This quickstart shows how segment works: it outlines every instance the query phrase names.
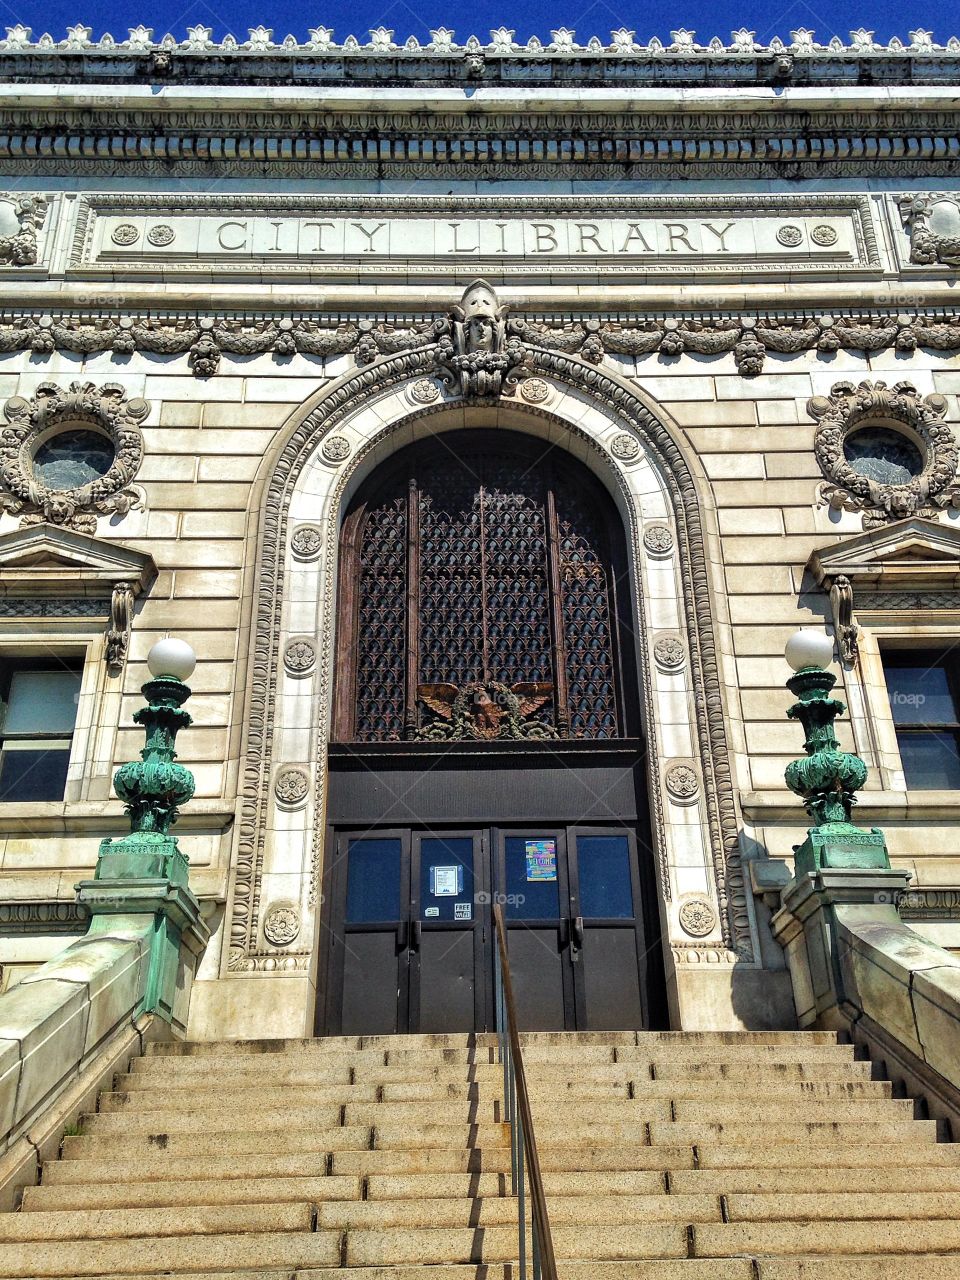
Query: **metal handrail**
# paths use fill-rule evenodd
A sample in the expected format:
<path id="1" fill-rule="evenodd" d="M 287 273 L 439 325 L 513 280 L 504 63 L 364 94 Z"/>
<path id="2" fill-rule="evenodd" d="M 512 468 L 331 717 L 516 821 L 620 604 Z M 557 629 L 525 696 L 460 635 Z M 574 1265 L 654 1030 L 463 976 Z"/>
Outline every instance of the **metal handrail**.
<path id="1" fill-rule="evenodd" d="M 518 1200 L 519 1270 L 520 1280 L 527 1280 L 526 1246 L 526 1185 L 528 1177 L 531 1209 L 533 1280 L 558 1280 L 553 1244 L 533 1125 L 532 1113 L 523 1062 L 508 953 L 506 928 L 501 905 L 495 902 L 493 912 L 497 943 L 495 951 L 496 1017 L 499 1061 L 503 1064 L 505 1110 L 511 1133 L 511 1187 Z"/>

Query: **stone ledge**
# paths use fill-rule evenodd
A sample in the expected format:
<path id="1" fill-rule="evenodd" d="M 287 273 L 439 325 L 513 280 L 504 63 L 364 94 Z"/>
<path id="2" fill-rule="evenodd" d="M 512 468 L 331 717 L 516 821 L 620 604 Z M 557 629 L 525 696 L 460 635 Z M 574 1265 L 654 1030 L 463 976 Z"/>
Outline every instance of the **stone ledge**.
<path id="1" fill-rule="evenodd" d="M 955 821 L 960 825 L 960 791 L 870 791 L 859 792 L 855 815 L 859 823 L 885 823 L 901 821 Z M 798 829 L 806 829 L 811 821 L 798 806 L 796 799 L 784 791 L 741 791 L 740 800 L 742 813 L 746 820 L 759 823 L 774 821 L 794 820 Z"/>
<path id="2" fill-rule="evenodd" d="M 103 801 L 0 803 L 0 836 L 69 835 L 113 835 L 129 831 L 129 821 L 118 800 Z M 191 802 L 189 813 L 182 818 L 178 826 L 178 834 L 202 831 L 224 832 L 232 827 L 235 817 L 234 809 L 225 807 L 222 801 L 201 799 Z"/>

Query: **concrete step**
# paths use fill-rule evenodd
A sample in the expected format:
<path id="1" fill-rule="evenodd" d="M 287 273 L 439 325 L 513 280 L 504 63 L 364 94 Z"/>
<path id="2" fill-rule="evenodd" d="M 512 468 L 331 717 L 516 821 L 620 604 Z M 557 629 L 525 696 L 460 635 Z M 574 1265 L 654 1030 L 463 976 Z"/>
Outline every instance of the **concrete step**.
<path id="1" fill-rule="evenodd" d="M 819 1147 L 812 1143 L 798 1143 L 782 1146 L 757 1141 L 740 1146 L 703 1140 L 695 1145 L 698 1167 L 708 1169 L 773 1168 L 820 1169 L 825 1166 L 836 1169 L 943 1167 L 960 1168 L 960 1144 L 938 1143 L 932 1140 L 917 1142 L 888 1141 L 884 1138 L 877 1139 L 872 1130 L 847 1144 L 832 1144 Z M 929 1125 L 934 1122 L 914 1122 L 914 1126 Z"/>
<path id="2" fill-rule="evenodd" d="M 262 1083 L 246 1078 L 229 1082 L 231 1097 L 241 1104 L 258 1100 L 266 1107 L 273 1103 L 288 1105 L 292 1099 L 315 1103 L 373 1100 L 394 1101 L 433 1101 L 479 1097 L 499 1098 L 502 1093 L 502 1071 L 498 1068 L 476 1080 L 438 1078 L 397 1082 L 385 1072 L 382 1084 L 373 1080 L 327 1084 L 297 1077 L 280 1080 L 262 1076 Z M 630 1071 L 612 1064 L 607 1078 L 573 1079 L 545 1078 L 540 1074 L 528 1084 L 532 1098 L 556 1098 L 559 1092 L 565 1100 L 609 1100 L 633 1096 L 638 1099 L 703 1098 L 703 1080 L 651 1080 L 643 1073 Z M 194 1105 L 223 1098 L 224 1082 L 156 1080 L 150 1075 L 130 1073 L 117 1079 L 115 1092 L 101 1094 L 100 1111 L 135 1105 L 152 1110 L 185 1102 Z M 861 1098 L 875 1100 L 892 1096 L 890 1081 L 862 1079 L 835 1081 L 759 1078 L 751 1089 L 750 1098 L 797 1100 L 804 1098 L 850 1100 Z M 742 1082 L 721 1079 L 712 1082 L 709 1091 L 711 1099 L 743 1100 Z"/>
<path id="3" fill-rule="evenodd" d="M 322 1174 L 314 1177 L 306 1176 L 172 1180 L 157 1181 L 131 1178 L 125 1181 L 93 1182 L 74 1185 L 56 1182 L 24 1189 L 21 1208 L 24 1213 L 61 1210 L 137 1207 L 237 1205 L 241 1204 L 274 1205 L 284 1202 L 310 1202 L 360 1200 L 362 1185 L 360 1177 L 335 1177 Z"/>
<path id="4" fill-rule="evenodd" d="M 101 1149 L 82 1146 L 96 1140 L 69 1138 L 64 1141 L 65 1159 L 44 1164 L 43 1180 L 45 1185 L 75 1184 L 126 1179 L 161 1180 L 279 1176 L 321 1176 L 326 1168 L 335 1176 L 353 1177 L 379 1174 L 406 1175 L 428 1173 L 505 1173 L 510 1171 L 510 1148 L 446 1149 L 366 1150 L 278 1154 L 269 1140 L 261 1152 L 223 1153 L 220 1145 L 212 1156 L 192 1149 L 188 1138 L 171 1140 L 175 1146 L 138 1146 L 131 1157 L 115 1150 L 110 1139 Z M 540 1153 L 543 1172 L 614 1172 L 694 1169 L 693 1146 L 643 1146 L 624 1144 L 615 1148 L 564 1146 Z M 771 1158 L 768 1147 L 753 1148 L 754 1163 L 772 1164 L 781 1158 L 779 1151 Z M 289 1135 L 288 1148 L 295 1142 L 295 1135 Z M 751 1153 L 740 1152 L 749 1164 Z"/>
<path id="5" fill-rule="evenodd" d="M 756 1141 L 761 1132 L 769 1145 L 776 1146 L 804 1143 L 828 1146 L 832 1149 L 835 1145 L 852 1144 L 867 1141 L 873 1144 L 937 1143 L 937 1126 L 934 1120 L 909 1120 L 873 1121 L 862 1125 L 852 1121 L 810 1121 L 806 1123 L 781 1123 L 774 1115 L 763 1119 L 762 1131 L 757 1123 L 651 1122 L 649 1126 L 650 1142 L 655 1146 L 660 1143 L 725 1144 L 744 1146 Z M 537 1130 L 538 1146 L 540 1141 L 538 1125 Z"/>
<path id="6" fill-rule="evenodd" d="M 960 1219 L 960 1194 L 938 1191 L 886 1194 L 869 1192 L 754 1194 L 731 1193 L 725 1197 L 729 1222 L 787 1221 L 818 1218 L 832 1230 L 835 1220 L 906 1219 L 916 1222 L 931 1219 Z"/>
<path id="7" fill-rule="evenodd" d="M 713 1223 L 694 1225 L 691 1232 L 691 1256 L 709 1257 L 798 1254 L 830 1256 L 873 1253 L 900 1254 L 947 1253 L 960 1250 L 960 1222 L 939 1219 L 918 1221 L 900 1216 L 893 1220 L 821 1221 Z M 838 1266 L 837 1274 L 853 1274 L 849 1268 L 843 1273 Z M 892 1266 L 890 1276 L 899 1274 Z"/>
<path id="8" fill-rule="evenodd" d="M 692 1170 L 674 1170 L 669 1173 L 670 1191 L 686 1194 L 701 1192 L 707 1194 L 724 1193 L 729 1196 L 735 1193 L 788 1195 L 792 1193 L 828 1193 L 832 1195 L 847 1193 L 888 1193 L 938 1191 L 960 1193 L 960 1165 L 953 1167 L 940 1164 L 925 1167 L 915 1165 L 882 1167 L 875 1164 L 856 1168 L 846 1167 L 769 1168 L 703 1168 Z"/>
<path id="9" fill-rule="evenodd" d="M 419 1263 L 424 1264 L 477 1261 L 499 1262 L 512 1260 L 517 1254 L 516 1225 L 468 1230 L 442 1229 L 438 1230 L 406 1229 L 383 1231 L 356 1231 L 347 1233 L 345 1258 L 347 1267 Z M 641 1223 L 628 1226 L 559 1226 L 551 1231 L 557 1259 L 574 1258 L 638 1259 L 643 1258 L 681 1258 L 687 1256 L 687 1229 L 683 1224 Z"/>
<path id="10" fill-rule="evenodd" d="M 149 1236 L 187 1236 L 250 1232 L 309 1232 L 313 1225 L 314 1206 L 310 1202 L 239 1205 L 181 1206 L 176 1213 L 170 1213 L 167 1208 L 131 1207 L 66 1211 L 46 1211 L 26 1213 L 0 1213 L 0 1244 L 17 1241 L 43 1243 L 56 1240 L 86 1240 Z M 710 1197 L 694 1197 L 694 1201 L 710 1203 Z"/>
<path id="11" fill-rule="evenodd" d="M 238 1234 L 139 1237 L 133 1240 L 76 1240 L 67 1242 L 0 1244 L 0 1275 L 5 1278 L 88 1277 L 120 1273 L 133 1276 L 178 1272 L 261 1269 L 266 1261 L 273 1268 L 336 1267 L 340 1262 L 340 1235 L 336 1232 L 296 1232 L 252 1233 Z"/>
<path id="12" fill-rule="evenodd" d="M 175 1178 L 160 1180 L 135 1179 L 107 1182 L 96 1179 L 81 1183 L 59 1181 L 25 1189 L 21 1208 L 25 1212 L 77 1209 L 223 1204 L 343 1201 L 360 1200 L 363 1185 L 359 1177 L 291 1176 L 241 1176 L 186 1180 Z M 510 1196 L 510 1175 L 507 1171 L 496 1173 L 376 1174 L 366 1178 L 365 1198 L 371 1201 L 422 1200 Z M 547 1196 L 658 1196 L 666 1191 L 664 1175 L 657 1170 L 622 1172 L 549 1172 L 544 1175 Z M 707 1196 L 720 1194 L 705 1187 Z"/>
<path id="13" fill-rule="evenodd" d="M 198 1083 L 207 1088 L 219 1085 L 253 1088 L 261 1085 L 350 1083 L 383 1085 L 434 1082 L 459 1084 L 474 1081 L 497 1086 L 502 1079 L 502 1066 L 494 1061 L 475 1063 L 460 1062 L 435 1064 L 362 1062 L 335 1070 L 308 1060 L 233 1058 L 218 1060 L 213 1069 L 208 1058 L 135 1059 L 129 1074 L 139 1080 L 153 1080 L 157 1086 L 173 1088 Z M 660 1078 L 695 1082 L 725 1080 L 774 1085 L 790 1080 L 817 1083 L 871 1080 L 872 1063 L 847 1057 L 811 1064 L 794 1061 L 765 1063 L 646 1060 L 590 1062 L 589 1082 L 639 1080 Z M 534 1082 L 543 1082 L 544 1086 L 575 1085 L 586 1078 L 581 1064 L 574 1060 L 561 1063 L 539 1062 Z"/>
<path id="14" fill-rule="evenodd" d="M 285 1054 L 304 1049 L 319 1053 L 365 1050 L 404 1050 L 422 1053 L 431 1050 L 495 1049 L 499 1040 L 495 1033 L 428 1033 L 408 1035 L 379 1035 L 338 1037 L 188 1042 L 177 1041 L 153 1042 L 146 1047 L 146 1058 L 204 1056 L 223 1054 L 262 1056 Z M 531 1046 L 590 1046 L 612 1044 L 698 1045 L 721 1044 L 740 1046 L 785 1045 L 795 1050 L 810 1045 L 834 1045 L 838 1043 L 838 1034 L 828 1031 L 603 1031 L 599 1032 L 521 1032 L 521 1043 L 524 1048 Z"/>
<path id="15" fill-rule="evenodd" d="M 563 1280 L 755 1280 L 758 1273 L 748 1259 L 701 1260 L 697 1259 L 659 1259 L 624 1262 L 591 1262 L 565 1261 Z M 295 1280 L 366 1280 L 516 1280 L 517 1270 L 515 1266 L 493 1263 L 471 1264 L 467 1263 L 424 1266 L 356 1267 L 346 1272 L 339 1268 L 297 1268 Z M 184 1271 L 164 1273 L 171 1280 L 179 1280 L 188 1276 L 192 1280 L 291 1280 L 290 1269 L 257 1269 L 252 1270 Z M 131 1272 L 106 1275 L 102 1280 L 131 1280 Z M 938 1271 L 933 1280 L 942 1280 Z"/>
<path id="16" fill-rule="evenodd" d="M 320 1229 L 355 1230 L 421 1229 L 433 1230 L 461 1228 L 517 1227 L 518 1208 L 515 1198 L 499 1197 L 475 1198 L 436 1198 L 421 1203 L 408 1200 L 323 1203 L 317 1207 L 317 1222 Z M 602 1197 L 570 1196 L 557 1198 L 549 1206 L 551 1227 L 608 1225 L 619 1226 L 661 1222 L 721 1222 L 720 1202 L 717 1196 L 671 1196 L 660 1195 Z"/>
<path id="17" fill-rule="evenodd" d="M 631 1062 L 750 1064 L 755 1070 L 774 1063 L 840 1063 L 854 1060 L 852 1046 L 834 1043 L 818 1043 L 795 1046 L 783 1043 L 761 1044 L 714 1042 L 645 1042 L 640 1044 L 582 1043 L 565 1041 L 557 1045 L 541 1042 L 525 1045 L 523 1051 L 525 1061 L 532 1063 L 568 1064 L 572 1067 L 589 1062 Z M 370 1069 L 396 1065 L 413 1066 L 419 1073 L 431 1066 L 489 1064 L 497 1062 L 495 1048 L 467 1049 L 440 1049 L 429 1055 L 411 1048 L 324 1050 L 307 1042 L 287 1050 L 282 1059 L 286 1064 L 309 1065 L 334 1061 L 339 1065 Z M 204 1061 L 212 1071 L 238 1058 L 235 1054 L 213 1051 L 223 1046 L 209 1045 L 210 1052 L 195 1056 L 193 1061 Z M 267 1054 L 246 1061 L 268 1065 L 275 1057 Z"/>

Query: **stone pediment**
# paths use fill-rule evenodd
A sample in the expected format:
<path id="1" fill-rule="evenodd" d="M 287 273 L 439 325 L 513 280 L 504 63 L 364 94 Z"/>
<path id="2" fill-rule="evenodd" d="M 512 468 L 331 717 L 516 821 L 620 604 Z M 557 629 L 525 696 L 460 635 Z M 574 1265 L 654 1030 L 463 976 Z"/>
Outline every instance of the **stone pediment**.
<path id="1" fill-rule="evenodd" d="M 153 582 L 157 574 L 156 564 L 150 555 L 97 537 L 77 533 L 58 526 L 40 524 L 0 535 L 0 596 L 23 595 L 39 596 L 46 595 L 72 596 L 79 595 L 109 596 L 117 585 L 126 585 L 138 596 Z"/>
<path id="2" fill-rule="evenodd" d="M 839 651 L 842 659 L 850 663 L 856 656 L 859 629 L 854 612 L 911 613 L 948 610 L 960 612 L 960 529 L 954 525 L 914 516 L 813 552 L 807 566 L 819 586 L 829 592 Z"/>
<path id="3" fill-rule="evenodd" d="M 108 666 L 115 669 L 122 664 L 128 646 L 134 602 L 157 578 L 157 565 L 149 554 L 58 526 L 39 523 L 0 535 L 0 618 L 34 619 L 107 618 L 105 655 Z"/>
<path id="4" fill-rule="evenodd" d="M 914 517 L 863 534 L 827 548 L 814 551 L 807 564 L 820 586 L 828 586 L 839 577 L 846 577 L 856 586 L 870 586 L 872 590 L 888 591 L 922 587 L 951 588 L 960 587 L 960 526 Z"/>

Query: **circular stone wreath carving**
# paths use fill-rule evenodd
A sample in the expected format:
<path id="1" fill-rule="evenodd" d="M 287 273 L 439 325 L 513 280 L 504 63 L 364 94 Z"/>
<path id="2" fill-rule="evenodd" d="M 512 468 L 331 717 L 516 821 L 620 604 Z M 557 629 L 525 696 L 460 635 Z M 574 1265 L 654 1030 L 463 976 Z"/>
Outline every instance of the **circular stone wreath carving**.
<path id="1" fill-rule="evenodd" d="M 672 669 L 679 667 L 684 661 L 685 652 L 682 642 L 676 637 L 662 637 L 655 642 L 654 649 L 654 656 L 657 663 L 662 667 Z"/>
<path id="2" fill-rule="evenodd" d="M 166 224 L 160 224 L 153 227 L 147 234 L 147 239 L 149 243 L 157 247 L 163 247 L 173 242 L 175 238 L 175 233 L 174 228 Z"/>
<path id="3" fill-rule="evenodd" d="M 716 923 L 716 915 L 710 903 L 704 898 L 697 897 L 688 899 L 681 903 L 678 914 L 679 923 L 686 933 L 693 937 L 703 937 L 712 932 Z"/>
<path id="4" fill-rule="evenodd" d="M 640 444 L 633 435 L 622 433 L 614 437 L 610 445 L 610 451 L 613 456 L 621 460 L 628 461 L 636 458 L 640 451 Z"/>
<path id="5" fill-rule="evenodd" d="M 122 515 L 142 505 L 140 495 L 129 487 L 143 460 L 143 439 L 138 425 L 150 412 L 150 403 L 139 397 L 127 400 L 124 388 L 117 384 L 71 383 L 67 390 L 50 381 L 39 385 L 30 401 L 16 395 L 5 402 L 4 411 L 9 424 L 0 436 L 0 508 L 22 517 L 21 526 L 47 522 L 87 534 L 95 533 L 99 515 Z M 76 488 L 61 489 L 45 484 L 33 465 L 37 450 L 67 433 L 92 431 L 106 438 L 113 450 L 112 464 L 102 473 Z"/>
<path id="6" fill-rule="evenodd" d="M 696 795 L 699 787 L 699 780 L 696 772 L 691 766 L 684 764 L 674 764 L 667 769 L 664 776 L 667 788 L 673 796 L 682 799 L 689 799 Z"/>
<path id="7" fill-rule="evenodd" d="M 667 525 L 649 525 L 643 532 L 643 543 L 647 550 L 654 554 L 665 554 L 673 548 L 673 533 Z"/>
<path id="8" fill-rule="evenodd" d="M 299 675 L 308 671 L 313 667 L 316 660 L 316 649 L 314 643 L 306 638 L 299 638 L 289 641 L 284 651 L 284 664 L 288 671 L 294 674 Z"/>
<path id="9" fill-rule="evenodd" d="M 441 393 L 438 385 L 434 380 L 427 378 L 422 378 L 413 383 L 409 389 L 409 398 L 416 404 L 430 404 L 439 399 Z"/>
<path id="10" fill-rule="evenodd" d="M 288 904 L 276 904 L 269 908 L 264 919 L 263 932 L 267 941 L 276 946 L 286 946 L 293 942 L 299 933 L 301 925 L 299 913 L 295 906 Z"/>
<path id="11" fill-rule="evenodd" d="M 811 233 L 811 238 L 818 246 L 825 247 L 830 247 L 837 243 L 838 237 L 838 233 L 834 227 L 826 224 L 822 224 L 815 227 Z"/>
<path id="12" fill-rule="evenodd" d="M 518 388 L 520 396 L 529 403 L 534 404 L 544 403 L 550 397 L 550 386 L 543 378 L 531 377 L 521 381 Z"/>
<path id="13" fill-rule="evenodd" d="M 336 463 L 341 462 L 348 458 L 351 452 L 350 445 L 347 439 L 339 434 L 326 438 L 321 447 L 321 453 L 327 461 Z"/>
<path id="14" fill-rule="evenodd" d="M 129 223 L 125 223 L 117 226 L 112 233 L 111 238 L 114 243 L 121 246 L 128 246 L 133 244 L 139 239 L 139 231 L 135 225 Z"/>
<path id="15" fill-rule="evenodd" d="M 947 506 L 960 506 L 960 492 L 956 485 L 958 446 L 949 425 L 943 421 L 948 403 L 943 395 L 932 394 L 922 398 L 910 382 L 900 382 L 888 388 L 884 382 L 863 382 L 856 386 L 849 382 L 837 382 L 828 396 L 813 396 L 807 403 L 807 411 L 818 423 L 814 439 L 814 452 L 825 479 L 818 489 L 818 500 L 836 509 L 863 513 L 864 529 L 875 528 L 894 520 L 916 516 L 932 518 Z M 903 484 L 881 483 L 853 467 L 845 454 L 845 444 L 851 436 L 866 428 L 898 432 L 923 455 L 922 470 Z"/>
<path id="16" fill-rule="evenodd" d="M 796 247 L 802 242 L 803 236 L 802 229 L 794 225 L 784 225 L 777 230 L 776 237 L 779 243 L 786 247 Z"/>
<path id="17" fill-rule="evenodd" d="M 290 806 L 298 805 L 305 800 L 309 789 L 309 779 L 304 770 L 297 768 L 285 768 L 277 776 L 274 787 L 277 800 L 283 804 Z"/>
<path id="18" fill-rule="evenodd" d="M 302 525 L 295 530 L 291 539 L 291 547 L 295 555 L 302 559 L 313 559 L 317 557 L 322 549 L 323 537 L 320 529 L 312 525 Z"/>

